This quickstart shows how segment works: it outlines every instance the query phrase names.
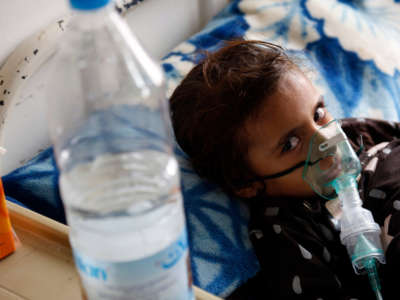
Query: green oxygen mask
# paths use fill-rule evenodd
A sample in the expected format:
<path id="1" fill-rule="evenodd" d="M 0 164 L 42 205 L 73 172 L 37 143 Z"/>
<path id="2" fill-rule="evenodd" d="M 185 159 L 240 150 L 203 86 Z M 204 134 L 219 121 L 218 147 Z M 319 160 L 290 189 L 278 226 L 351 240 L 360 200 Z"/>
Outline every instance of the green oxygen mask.
<path id="1" fill-rule="evenodd" d="M 303 171 L 303 178 L 312 188 L 319 195 L 328 200 L 337 198 L 337 192 L 335 188 L 335 182 L 352 177 L 356 178 L 361 170 L 360 162 L 355 152 L 348 141 L 347 137 L 343 131 L 338 120 L 333 120 L 320 128 L 311 138 L 307 157 Z"/>
<path id="2" fill-rule="evenodd" d="M 346 248 L 356 274 L 368 274 L 369 279 L 377 299 L 381 299 L 379 279 L 376 267 L 376 262 L 385 263 L 385 259 L 381 244 L 380 235 L 380 227 L 374 220 L 370 211 L 362 207 L 362 201 L 358 193 L 357 178 L 361 171 L 361 164 L 355 152 L 351 146 L 338 120 L 334 120 L 319 128 L 311 138 L 307 157 L 303 171 L 302 177 L 312 188 L 316 193 L 326 199 L 330 199 L 339 198 L 342 208 L 342 213 L 339 221 L 341 230 L 340 238 L 342 243 Z"/>

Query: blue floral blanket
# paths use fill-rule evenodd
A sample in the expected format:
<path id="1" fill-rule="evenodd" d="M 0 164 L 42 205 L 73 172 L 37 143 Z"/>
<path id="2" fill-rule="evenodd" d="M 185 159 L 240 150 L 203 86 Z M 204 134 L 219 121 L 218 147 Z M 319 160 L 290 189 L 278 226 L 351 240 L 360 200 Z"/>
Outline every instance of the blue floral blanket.
<path id="1" fill-rule="evenodd" d="M 329 110 L 336 117 L 370 117 L 398 121 L 400 110 L 400 5 L 399 0 L 234 0 L 200 32 L 174 49 L 162 62 L 168 78 L 169 95 L 184 76 L 202 56 L 203 50 L 212 51 L 220 47 L 222 41 L 240 37 L 270 41 L 281 44 L 294 56 L 299 56 L 307 68 L 312 68 L 313 81 L 323 94 Z M 244 204 L 223 194 L 217 187 L 199 178 L 193 170 L 185 154 L 176 146 L 176 154 L 180 163 L 181 179 L 189 236 L 194 283 L 198 286 L 220 296 L 226 296 L 258 271 L 259 266 L 248 238 L 247 227 L 249 215 Z M 28 207 L 63 222 L 63 211 L 57 188 L 57 174 L 51 149 L 43 152 L 28 164 L 3 178 L 7 195 L 16 199 Z"/>

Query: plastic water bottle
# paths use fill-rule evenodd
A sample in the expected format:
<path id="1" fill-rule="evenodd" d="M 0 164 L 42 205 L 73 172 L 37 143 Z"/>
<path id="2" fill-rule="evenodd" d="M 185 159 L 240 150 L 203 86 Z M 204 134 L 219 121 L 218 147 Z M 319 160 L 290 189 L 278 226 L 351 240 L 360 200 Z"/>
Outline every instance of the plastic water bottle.
<path id="1" fill-rule="evenodd" d="M 70 230 L 70 239 L 76 264 L 88 299 L 139 300 L 193 300 L 187 238 L 177 162 L 172 151 L 171 131 L 162 69 L 145 52 L 127 25 L 114 10 L 108 0 L 69 0 L 74 13 L 56 53 L 52 59 L 48 93 L 50 130 L 60 174 L 60 188 Z"/>

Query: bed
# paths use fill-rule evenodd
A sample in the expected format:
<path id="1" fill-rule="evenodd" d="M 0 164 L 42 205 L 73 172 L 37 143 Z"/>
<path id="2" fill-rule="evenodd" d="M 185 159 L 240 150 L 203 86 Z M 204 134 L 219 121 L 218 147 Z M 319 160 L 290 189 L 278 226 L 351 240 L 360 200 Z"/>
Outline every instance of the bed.
<path id="1" fill-rule="evenodd" d="M 400 5 L 399 0 L 285 0 L 144 0 L 140 1 L 119 1 L 118 8 L 152 55 L 160 60 L 167 76 L 168 90 L 167 98 L 183 77 L 201 57 L 202 50 L 212 51 L 220 47 L 223 41 L 241 37 L 248 39 L 259 39 L 279 43 L 302 61 L 305 67 L 314 71 L 309 75 L 324 95 L 328 108 L 336 118 L 347 117 L 369 117 L 398 121 L 400 112 Z M 42 4 L 53 8 L 53 13 L 46 12 L 48 22 L 37 28 L 16 43 L 8 59 L 4 57 L 0 70 L 0 96 L 1 146 L 7 149 L 2 161 L 2 174 L 7 196 L 27 207 L 61 222 L 65 222 L 62 205 L 59 199 L 57 184 L 58 175 L 54 162 L 46 127 L 44 92 L 46 88 L 46 68 L 41 66 L 51 53 L 52 44 L 62 37 L 64 26 L 68 20 L 67 8 L 62 5 L 57 6 L 43 0 Z M 176 144 L 175 153 L 180 164 L 182 189 L 187 219 L 194 282 L 197 286 L 222 297 L 226 296 L 258 271 L 259 266 L 250 244 L 247 229 L 249 215 L 246 207 L 240 200 L 227 196 L 216 186 L 199 178 L 193 170 L 185 153 Z"/>

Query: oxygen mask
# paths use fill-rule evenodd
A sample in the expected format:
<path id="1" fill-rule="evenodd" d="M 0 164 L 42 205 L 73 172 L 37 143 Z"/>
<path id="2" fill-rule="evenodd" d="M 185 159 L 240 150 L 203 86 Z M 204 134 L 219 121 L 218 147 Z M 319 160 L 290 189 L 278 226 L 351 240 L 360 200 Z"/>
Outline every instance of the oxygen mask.
<path id="1" fill-rule="evenodd" d="M 335 119 L 320 128 L 311 138 L 307 157 L 303 171 L 303 178 L 312 188 L 319 195 L 329 200 L 337 197 L 337 193 L 334 184 L 339 181 L 344 181 L 349 177 L 356 178 L 362 169 L 358 158 L 341 127 L 340 122 Z"/>
<path id="2" fill-rule="evenodd" d="M 371 285 L 377 299 L 382 299 L 378 274 L 376 267 L 376 262 L 385 263 L 385 260 L 380 239 L 380 230 L 379 225 L 375 223 L 372 215 L 370 211 L 362 207 L 362 201 L 358 192 L 356 177 L 361 173 L 361 164 L 341 127 L 339 121 L 334 120 L 320 128 L 311 138 L 307 157 L 303 171 L 303 178 L 313 189 L 318 194 L 327 199 L 339 198 L 342 208 L 342 212 L 340 220 L 340 226 L 341 230 L 340 237 L 342 243 L 346 248 L 356 274 L 368 274 Z"/>

